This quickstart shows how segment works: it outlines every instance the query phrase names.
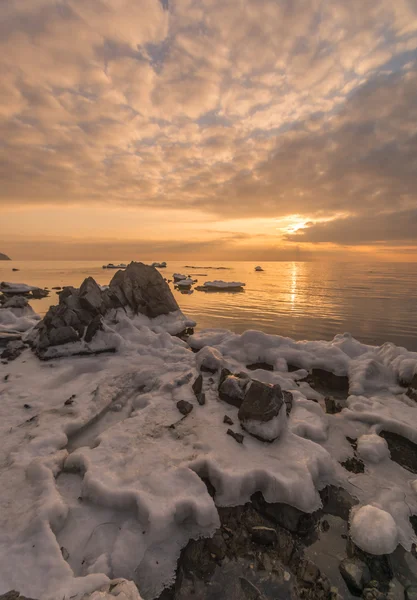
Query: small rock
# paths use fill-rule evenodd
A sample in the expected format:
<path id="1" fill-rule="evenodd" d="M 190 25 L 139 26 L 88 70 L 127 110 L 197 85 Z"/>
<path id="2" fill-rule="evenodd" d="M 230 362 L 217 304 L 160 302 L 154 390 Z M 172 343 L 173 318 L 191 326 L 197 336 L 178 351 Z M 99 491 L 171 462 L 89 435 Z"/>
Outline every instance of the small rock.
<path id="1" fill-rule="evenodd" d="M 24 408 L 27 409 L 31 409 L 31 405 L 27 404 L 24 404 Z"/>
<path id="2" fill-rule="evenodd" d="M 311 561 L 306 559 L 302 559 L 297 570 L 297 574 L 300 579 L 305 583 L 311 585 L 317 581 L 320 576 L 320 571 L 316 565 Z"/>
<path id="3" fill-rule="evenodd" d="M 193 406 L 190 402 L 183 400 L 181 400 L 176 403 L 176 405 L 180 413 L 186 416 L 191 413 L 194 407 Z"/>
<path id="4" fill-rule="evenodd" d="M 225 415 L 223 421 L 223 423 L 230 424 L 228 425 L 232 425 L 234 424 L 231 418 L 227 415 Z"/>
<path id="5" fill-rule="evenodd" d="M 199 393 L 196 397 L 198 404 L 202 406 L 205 405 L 206 401 L 206 396 L 204 392 Z"/>
<path id="6" fill-rule="evenodd" d="M 69 558 L 69 553 L 67 549 L 63 546 L 60 549 L 63 557 L 66 562 Z"/>
<path id="7" fill-rule="evenodd" d="M 252 541 L 258 544 L 269 546 L 270 545 L 275 545 L 278 538 L 276 530 L 272 528 L 263 526 L 252 527 L 251 533 Z"/>
<path id="8" fill-rule="evenodd" d="M 67 405 L 72 405 L 74 401 L 74 398 L 77 396 L 74 394 L 64 402 L 64 405 L 69 406 Z"/>
<path id="9" fill-rule="evenodd" d="M 226 433 L 235 439 L 238 443 L 242 444 L 243 443 L 244 437 L 243 435 L 239 433 L 235 433 L 233 430 L 229 429 L 228 429 Z"/>
<path id="10" fill-rule="evenodd" d="M 197 398 L 202 391 L 203 381 L 203 377 L 200 373 L 192 385 L 192 388 L 194 393 Z"/>
<path id="11" fill-rule="evenodd" d="M 323 520 L 321 524 L 321 527 L 323 532 L 327 532 L 330 528 L 329 522 L 327 520 Z"/>
<path id="12" fill-rule="evenodd" d="M 340 464 L 348 471 L 356 474 L 361 473 L 363 473 L 365 469 L 363 461 L 355 457 L 353 457 L 349 458 Z"/>
<path id="13" fill-rule="evenodd" d="M 223 537 L 220 531 L 217 531 L 212 538 L 207 539 L 207 547 L 209 551 L 215 558 L 219 560 L 223 560 L 226 554 L 227 547 Z"/>
<path id="14" fill-rule="evenodd" d="M 341 574 L 352 594 L 360 595 L 366 586 L 371 580 L 371 576 L 367 565 L 358 559 L 354 559 L 346 558 L 340 563 L 339 568 Z"/>
<path id="15" fill-rule="evenodd" d="M 218 389 L 220 399 L 234 406 L 239 407 L 241 406 L 245 397 L 246 389 L 251 380 L 242 378 L 232 375 L 228 375 L 223 380 Z"/>

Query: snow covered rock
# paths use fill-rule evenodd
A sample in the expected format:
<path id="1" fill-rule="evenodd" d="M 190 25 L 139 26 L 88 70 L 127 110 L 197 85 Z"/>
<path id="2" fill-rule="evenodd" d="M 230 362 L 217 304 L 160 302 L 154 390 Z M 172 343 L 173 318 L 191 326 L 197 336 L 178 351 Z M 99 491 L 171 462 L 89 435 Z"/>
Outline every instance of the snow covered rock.
<path id="1" fill-rule="evenodd" d="M 254 380 L 246 388 L 245 395 L 238 414 L 242 427 L 252 435 L 263 441 L 271 442 L 279 436 L 286 424 L 286 405 L 283 398 L 281 387 L 277 384 L 273 386 Z"/>
<path id="2" fill-rule="evenodd" d="M 213 373 L 220 369 L 223 365 L 224 360 L 222 356 L 219 351 L 213 348 L 207 346 L 198 352 L 196 358 L 198 367 L 203 371 L 208 371 Z"/>
<path id="3" fill-rule="evenodd" d="M 222 280 L 214 280 L 205 282 L 202 286 L 198 286 L 196 289 L 200 291 L 213 291 L 236 290 L 242 290 L 246 284 L 242 282 L 226 282 Z"/>
<path id="4" fill-rule="evenodd" d="M 10 341 L 7 345 L 5 349 L 0 354 L 1 359 L 5 359 L 10 361 L 15 359 L 22 353 L 26 346 L 22 341 L 17 340 L 15 341 Z"/>
<path id="5" fill-rule="evenodd" d="M 2 308 L 18 308 L 22 309 L 28 306 L 28 300 L 26 297 L 22 296 L 11 296 L 3 303 Z"/>
<path id="6" fill-rule="evenodd" d="M 353 512 L 350 531 L 352 539 L 357 546 L 366 552 L 376 555 L 389 554 L 393 552 L 397 546 L 399 540 L 398 529 L 396 524 L 391 514 L 375 506 L 369 505 L 365 505 Z"/>
<path id="7" fill-rule="evenodd" d="M 98 346 L 89 346 L 98 332 L 104 329 L 103 319 L 108 313 L 120 309 L 134 316 L 140 314 L 152 319 L 162 317 L 175 311 L 179 312 L 179 308 L 166 282 L 155 268 L 139 263 L 132 262 L 124 271 L 118 271 L 112 279 L 108 288 L 102 289 L 91 276 L 84 280 L 79 290 L 68 286 L 60 293 L 58 306 L 51 307 L 31 339 L 36 352 L 40 358 L 50 358 L 60 355 L 59 350 L 51 351 L 51 347 L 79 344 L 65 350 L 64 354 L 87 354 L 99 351 L 115 351 L 114 338 L 104 341 Z"/>
<path id="8" fill-rule="evenodd" d="M 358 440 L 357 445 L 357 451 L 363 460 L 373 463 L 379 463 L 390 455 L 387 442 L 385 439 L 376 434 L 370 434 L 366 435 L 362 435 Z"/>
<path id="9" fill-rule="evenodd" d="M 244 399 L 246 388 L 250 382 L 250 378 L 244 378 L 230 374 L 225 377 L 220 376 L 220 384 L 218 390 L 220 399 L 236 407 L 240 408 Z"/>

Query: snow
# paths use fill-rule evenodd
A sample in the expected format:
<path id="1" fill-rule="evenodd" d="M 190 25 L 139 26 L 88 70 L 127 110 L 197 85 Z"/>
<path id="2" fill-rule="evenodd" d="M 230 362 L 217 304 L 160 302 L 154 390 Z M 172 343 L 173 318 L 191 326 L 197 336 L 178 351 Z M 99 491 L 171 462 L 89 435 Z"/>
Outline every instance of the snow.
<path id="1" fill-rule="evenodd" d="M 277 416 L 266 422 L 261 422 L 256 420 L 248 419 L 243 422 L 244 429 L 248 432 L 266 441 L 272 441 L 279 437 L 283 430 L 285 429 L 287 420 L 285 408 L 284 410 L 283 408 Z"/>
<path id="2" fill-rule="evenodd" d="M 42 318 L 36 314 L 30 306 L 24 306 L 22 307 L 16 307 L 4 308 L 0 307 L 0 332 L 25 332 L 33 328 L 33 326 Z"/>
<path id="3" fill-rule="evenodd" d="M 189 278 L 185 278 L 176 282 L 176 285 L 179 287 L 189 287 L 193 285 L 194 281 L 193 279 Z"/>
<path id="4" fill-rule="evenodd" d="M 357 448 L 361 458 L 365 461 L 373 463 L 378 463 L 390 456 L 387 441 L 376 434 L 369 434 L 367 435 L 363 435 L 358 439 Z"/>
<path id="5" fill-rule="evenodd" d="M 200 286 L 199 289 L 221 290 L 236 289 L 243 288 L 245 285 L 245 283 L 239 282 L 227 282 L 220 280 L 214 280 L 205 282 L 204 282 L 203 286 Z"/>
<path id="6" fill-rule="evenodd" d="M 408 399 L 398 381 L 410 381 L 417 368 L 417 354 L 387 343 L 380 347 L 364 345 L 345 333 L 329 341 L 298 341 L 250 330 L 240 335 L 221 329 L 209 329 L 192 335 L 187 343 L 171 335 L 195 324 L 179 311 L 153 320 L 118 309 L 106 316 L 104 330 L 96 335 L 89 349 L 112 348 L 115 353 L 74 357 L 75 344 L 56 348 L 64 357 L 49 362 L 39 361 L 29 348 L 10 364 L 0 364 L 0 435 L 2 439 L 0 481 L 0 594 L 12 588 L 40 600 L 70 597 L 79 600 L 90 594 L 90 600 L 139 599 L 132 583 L 121 582 L 119 596 L 109 582 L 116 577 L 136 581 L 141 597 L 151 600 L 173 581 L 178 556 L 188 540 L 212 535 L 220 523 L 216 506 L 233 506 L 247 503 L 254 492 L 261 490 L 267 502 L 284 502 L 310 513 L 321 506 L 319 491 L 328 484 L 342 486 L 359 500 L 350 518 L 353 541 L 369 553 L 391 553 L 399 543 L 408 551 L 417 540 L 408 517 L 417 513 L 417 476 L 391 460 L 385 441 L 378 435 L 383 428 L 417 442 L 417 405 Z M 225 413 L 239 426 L 238 409 L 220 400 L 217 391 L 221 367 L 282 387 L 293 394 L 293 409 L 287 419 L 284 411 L 269 423 L 247 422 L 243 425 L 253 433 L 279 438 L 267 444 L 247 434 L 242 445 L 226 434 Z M 349 377 L 349 395 L 341 412 L 334 415 L 324 413 L 324 397 L 302 380 L 313 367 Z M 339 464 L 354 454 L 347 437 L 358 439 L 358 453 L 366 464 L 365 473 L 352 474 Z M 200 407 L 191 388 L 202 366 L 214 373 L 203 373 L 206 405 Z M 187 417 L 182 416 L 175 405 L 185 399 L 195 407 Z M 272 364 L 274 371 L 247 371 L 247 365 L 259 362 Z M 201 479 L 208 477 L 217 492 L 213 500 Z M 7 322 L 15 309 L 0 309 L 0 319 Z M 35 316 L 16 317 L 12 316 L 37 323 Z M 288 371 L 288 364 L 299 367 L 299 371 Z"/>
<path id="7" fill-rule="evenodd" d="M 39 287 L 27 285 L 27 284 L 22 283 L 0 282 L 0 292 L 17 294 L 19 293 L 23 294 L 28 293 L 32 291 L 36 291 L 40 289 Z"/>
<path id="8" fill-rule="evenodd" d="M 394 551 L 398 543 L 398 532 L 396 524 L 392 516 L 387 512 L 375 506 L 366 505 L 355 511 L 352 519 L 350 531 L 353 541 L 361 548 L 367 552 L 376 555 L 389 554 Z"/>

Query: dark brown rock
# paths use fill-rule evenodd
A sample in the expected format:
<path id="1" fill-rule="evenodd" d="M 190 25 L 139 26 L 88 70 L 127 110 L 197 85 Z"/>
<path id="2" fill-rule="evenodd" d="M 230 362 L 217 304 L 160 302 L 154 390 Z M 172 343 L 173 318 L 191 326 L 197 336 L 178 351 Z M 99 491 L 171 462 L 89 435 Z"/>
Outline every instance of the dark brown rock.
<path id="1" fill-rule="evenodd" d="M 181 400 L 176 403 L 176 405 L 180 413 L 186 416 L 191 413 L 194 407 L 190 402 L 183 400 Z"/>
<path id="2" fill-rule="evenodd" d="M 235 439 L 238 443 L 242 444 L 244 439 L 244 437 L 242 434 L 232 431 L 234 430 L 228 429 L 226 433 Z"/>
<path id="3" fill-rule="evenodd" d="M 252 420 L 266 422 L 278 415 L 283 403 L 283 395 L 279 384 L 272 386 L 253 380 L 246 390 L 244 399 L 239 409 L 238 417 L 241 421 Z"/>
<path id="4" fill-rule="evenodd" d="M 230 425 L 233 425 L 234 424 L 232 419 L 227 415 L 225 415 L 223 421 L 223 423 Z"/>

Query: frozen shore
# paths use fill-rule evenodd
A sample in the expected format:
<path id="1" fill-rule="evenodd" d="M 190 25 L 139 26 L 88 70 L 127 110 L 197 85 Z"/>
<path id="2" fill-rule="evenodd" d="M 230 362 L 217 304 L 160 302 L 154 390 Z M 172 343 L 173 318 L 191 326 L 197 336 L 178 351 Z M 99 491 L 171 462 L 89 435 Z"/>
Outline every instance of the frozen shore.
<path id="1" fill-rule="evenodd" d="M 0 307 L 0 329 L 18 331 L 24 340 L 15 360 L 3 357 L 0 366 L 1 457 L 0 530 L 0 593 L 13 589 L 38 600 L 79 599 L 90 593 L 92 600 L 112 597 L 109 582 L 117 577 L 134 581 L 143 599 L 154 600 L 174 581 L 178 557 L 190 540 L 217 535 L 226 508 L 242 506 L 261 493 L 261 503 L 289 505 L 311 516 L 322 508 L 324 489 L 343 488 L 356 502 L 348 512 L 350 542 L 367 554 L 384 557 L 402 547 L 408 553 L 417 540 L 412 524 L 417 511 L 417 469 L 414 462 L 398 460 L 392 435 L 417 445 L 417 354 L 387 343 L 380 347 L 363 345 L 348 334 L 337 335 L 332 341 L 300 342 L 252 330 L 239 335 L 226 330 L 203 330 L 183 340 L 175 336 L 193 325 L 167 297 L 162 301 L 159 277 L 154 283 L 161 306 L 167 304 L 171 310 L 149 317 L 122 303 L 131 289 L 138 308 L 140 287 L 130 286 L 128 266 L 126 279 L 117 278 L 117 289 L 126 291 L 118 308 L 107 290 L 97 291 L 92 284 L 61 298 L 72 298 L 72 311 L 82 297 L 97 311 L 95 331 L 87 342 L 85 330 L 75 339 L 39 349 L 39 337 L 44 333 L 51 343 L 51 331 L 25 305 Z M 54 311 L 54 318 L 68 318 L 67 308 Z M 154 299 L 152 295 L 143 305 L 149 311 Z M 126 589 L 124 598 L 138 598 Z M 29 340 L 34 349 L 22 346 Z"/>

